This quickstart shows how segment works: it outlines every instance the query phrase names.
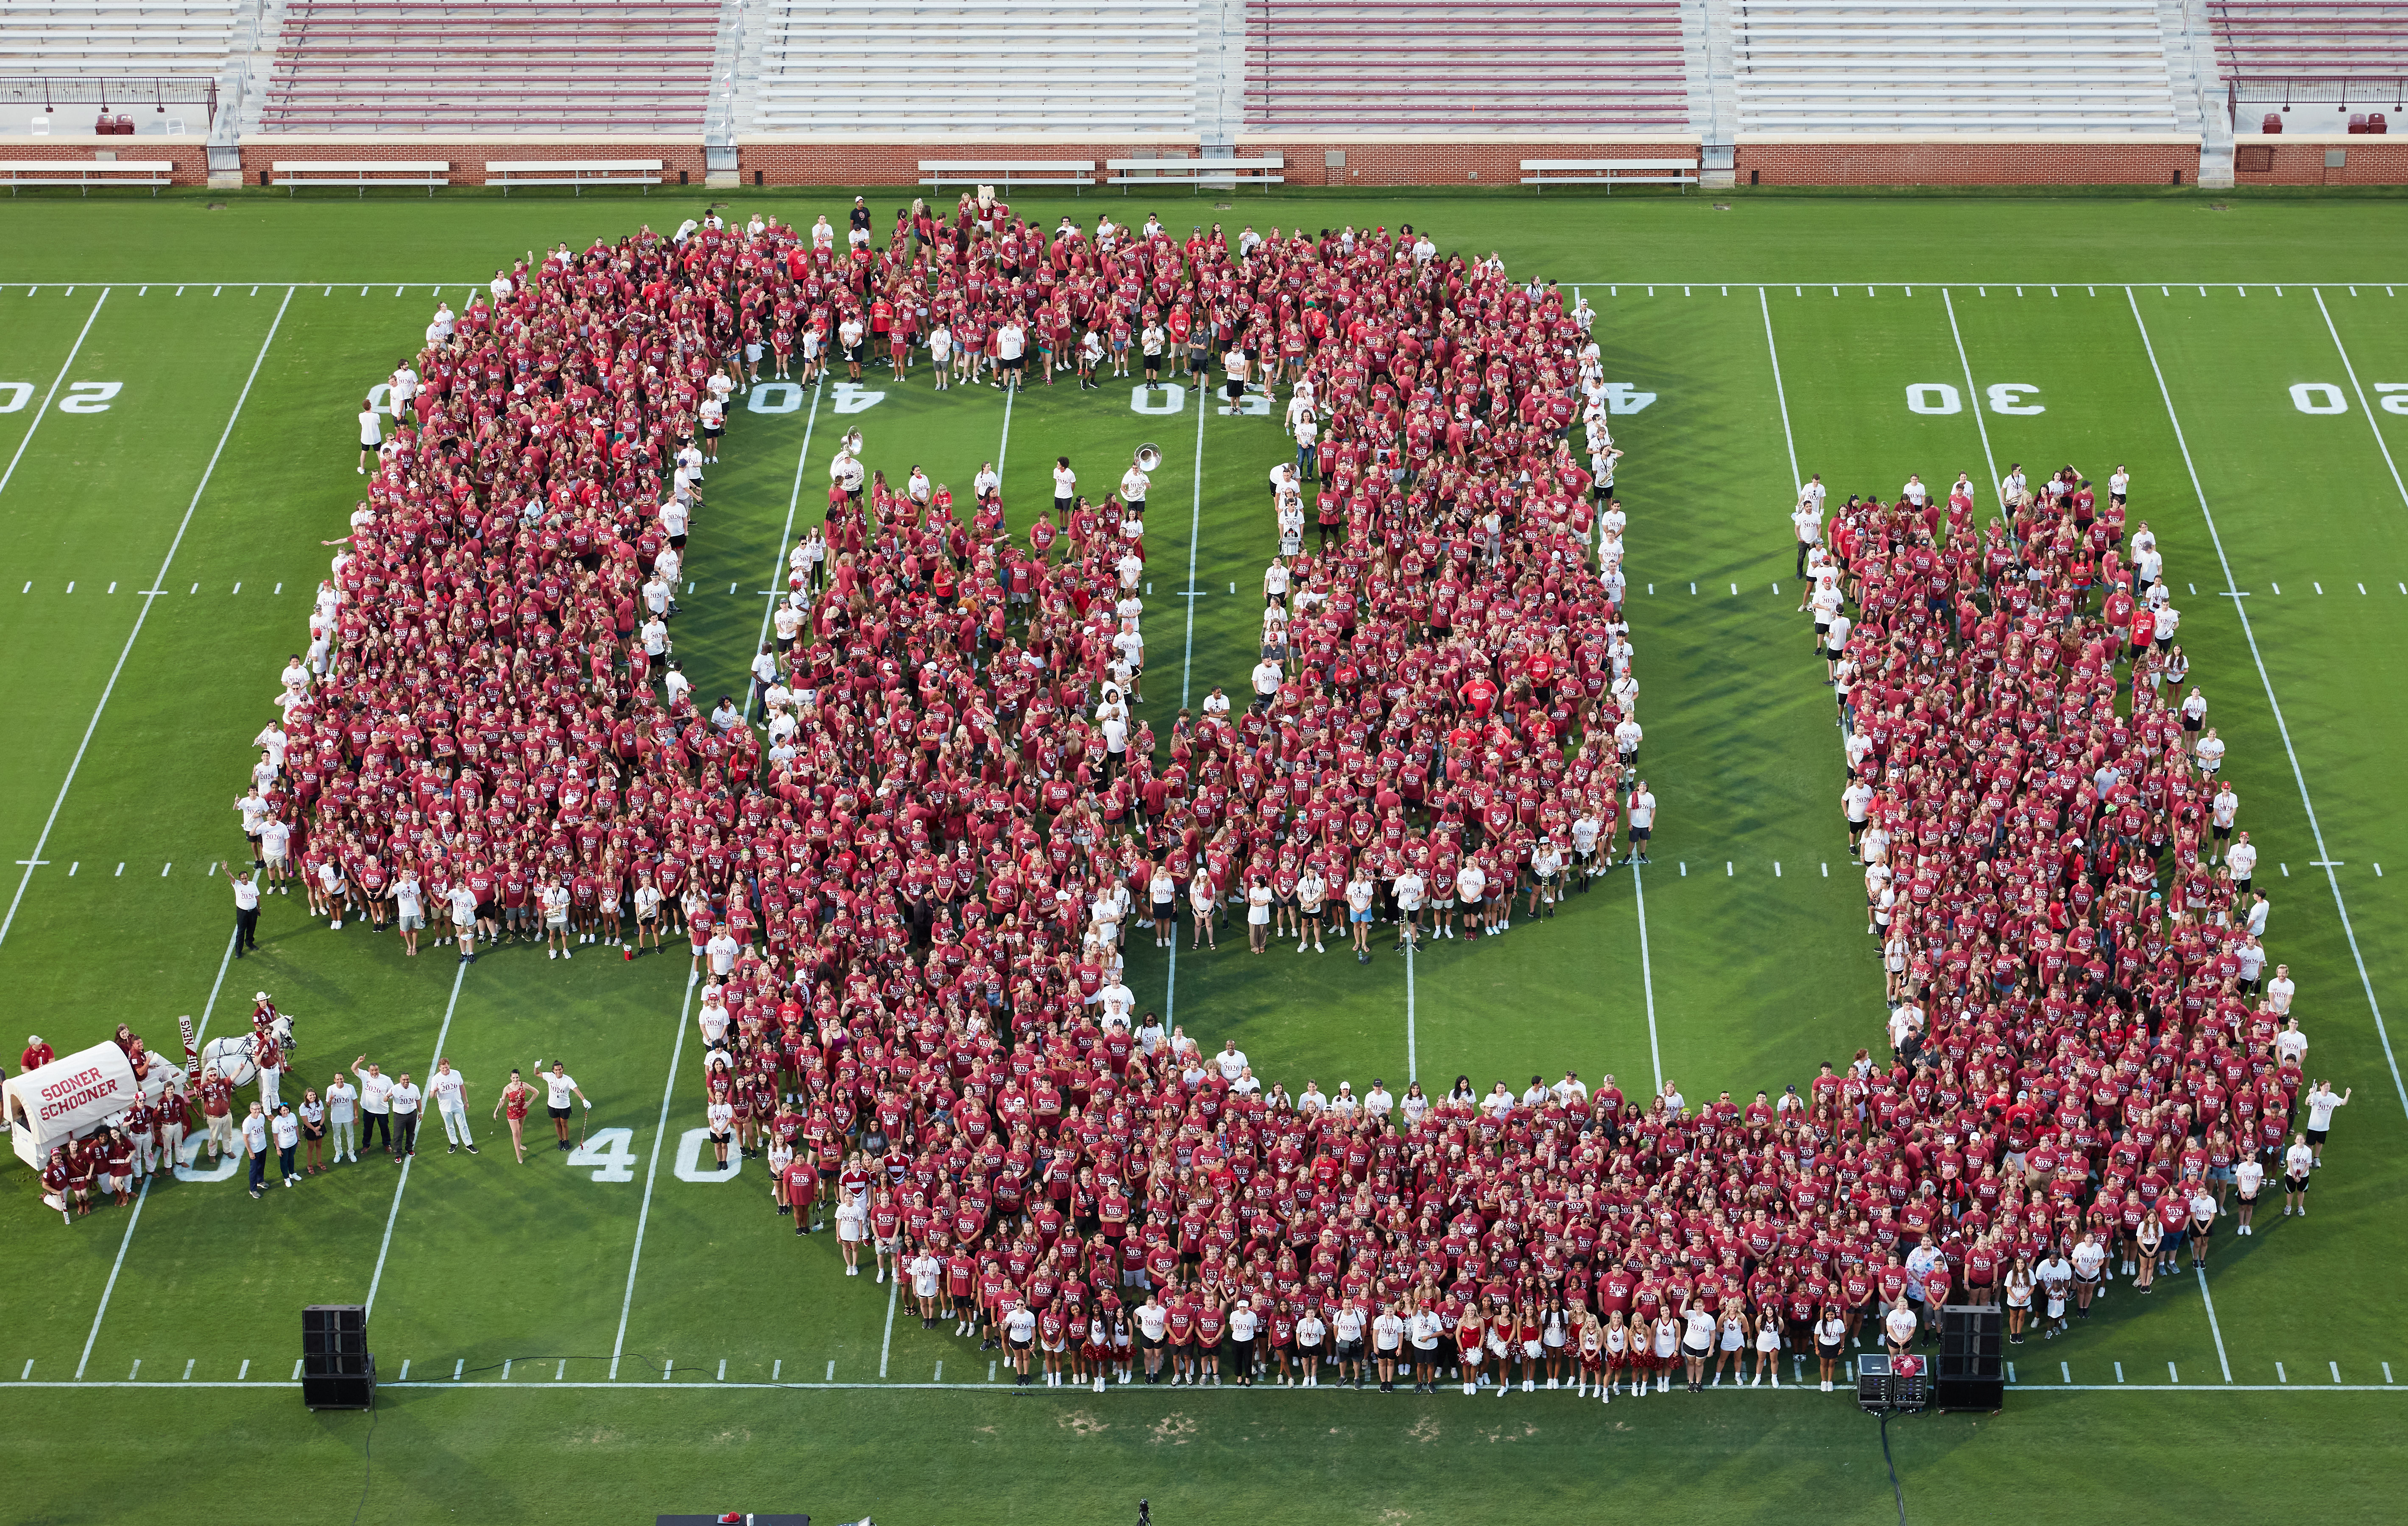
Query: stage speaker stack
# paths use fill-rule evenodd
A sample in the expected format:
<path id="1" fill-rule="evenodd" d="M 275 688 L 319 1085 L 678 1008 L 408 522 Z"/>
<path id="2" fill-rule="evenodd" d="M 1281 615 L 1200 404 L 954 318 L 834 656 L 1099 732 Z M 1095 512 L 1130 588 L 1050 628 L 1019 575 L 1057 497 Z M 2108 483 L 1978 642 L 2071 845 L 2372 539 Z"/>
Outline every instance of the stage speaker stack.
<path id="1" fill-rule="evenodd" d="M 304 1309 L 303 1342 L 303 1396 L 308 1409 L 373 1409 L 375 1391 L 375 1364 L 366 1346 L 365 1307 L 361 1305 L 310 1305 Z"/>
<path id="2" fill-rule="evenodd" d="M 2005 1384 L 2003 1310 L 1996 1305 L 1949 1305 L 1942 1309 L 1941 1351 L 1937 1366 L 1934 1401 L 1941 1409 L 1995 1411 L 2002 1407 Z"/>

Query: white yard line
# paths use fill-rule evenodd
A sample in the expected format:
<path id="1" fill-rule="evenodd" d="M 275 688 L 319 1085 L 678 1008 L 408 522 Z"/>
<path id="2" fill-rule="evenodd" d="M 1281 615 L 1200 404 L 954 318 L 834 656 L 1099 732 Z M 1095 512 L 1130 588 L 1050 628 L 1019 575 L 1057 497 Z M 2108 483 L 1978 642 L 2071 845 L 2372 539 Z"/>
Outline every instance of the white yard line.
<path id="1" fill-rule="evenodd" d="M 1663 1071 L 1652 980 L 1652 964 L 1644 904 L 1643 882 L 1643 867 L 1634 862 L 1630 865 L 1632 870 L 1641 959 L 1642 977 L 1656 1091 L 1660 1094 L 1663 1084 Z"/>
<path id="2" fill-rule="evenodd" d="M 616 1381 L 649 1216 L 649 1205 L 656 1179 L 658 1162 L 674 1097 L 689 1007 L 698 978 L 690 967 L 677 1023 L 676 1039 L 646 1176 L 645 1188 L 611 1359 L 609 1379 Z"/>
<path id="3" fill-rule="evenodd" d="M 5 917 L 0 917 L 0 940 L 5 940 L 50 835 L 114 689 L 151 607 L 150 600 L 144 599 L 132 630 L 108 680 L 32 852 Z M 289 287 L 257 356 L 151 585 L 153 589 L 164 587 L 165 579 L 208 486 L 292 299 L 293 288 Z"/>
<path id="4" fill-rule="evenodd" d="M 403 1159 L 364 1306 L 364 1318 L 371 1315 L 414 1158 L 414 1153 Z M 458 963 L 454 980 L 435 1047 L 424 1074 L 432 1074 L 435 1059 L 441 1057 L 469 963 L 465 958 Z M 422 1129 L 425 1121 L 425 1108 L 422 1107 L 420 1121 Z"/>
<path id="5" fill-rule="evenodd" d="M 1991 485 L 1990 491 L 1995 494 L 2000 478 L 1983 415 L 1983 397 L 1975 383 L 1949 292 L 1942 289 L 1943 301 L 1967 389 L 1967 406 L 1972 412 L 1981 439 Z"/>
<path id="6" fill-rule="evenodd" d="M 885 1317 L 879 1372 L 880 1378 L 883 1380 L 887 1376 L 895 1315 L 899 1293 L 899 1268 L 898 1275 L 889 1283 L 890 1296 Z"/>
<path id="7" fill-rule="evenodd" d="M 2314 295 L 2371 430 L 2404 505 L 2408 505 L 2408 484 L 2403 484 L 2401 474 L 2384 436 L 2375 411 L 2369 401 L 2321 292 L 2314 292 Z"/>
<path id="8" fill-rule="evenodd" d="M 1769 298 L 1764 288 L 1759 286 L 1759 298 L 1779 410 L 1781 415 L 1792 481 L 1794 490 L 1802 490 L 1804 482 L 1800 476 L 1791 424 L 1786 407 L 1785 393 L 1769 306 Z"/>
<path id="9" fill-rule="evenodd" d="M 50 412 L 53 400 L 108 296 L 108 291 L 104 289 L 84 323 L 36 415 L 28 423 L 26 431 L 5 471 L 0 471 L 0 491 L 4 491 L 39 425 Z"/>
<path id="10" fill-rule="evenodd" d="M 2224 1381 L 2229 1384 L 2232 1381 L 2232 1376 L 2203 1266 L 2194 1263 L 2218 1360 Z"/>
<path id="11" fill-rule="evenodd" d="M 1408 945 L 1405 956 L 1406 1005 L 1406 1038 L 1408 1053 L 1408 1082 L 1417 1082 L 1416 991 L 1414 970 L 1414 946 Z"/>
<path id="12" fill-rule="evenodd" d="M 1018 386 L 1007 386 L 1005 390 L 1006 401 L 996 465 L 996 477 L 1001 479 L 1006 470 L 1012 407 Z"/>
<path id="13" fill-rule="evenodd" d="M 2243 599 L 2231 600 L 2291 768 L 2303 808 L 2361 984 L 2403 1114 L 2408 1114 L 2408 1087 L 2388 1036 L 2379 1004 L 2320 827 L 2300 762 Z M 2158 387 L 2228 589 L 2238 587 L 2178 418 L 2166 379 L 2131 288 L 2126 287 L 2128 300 Z"/>
<path id="14" fill-rule="evenodd" d="M 152 1177 L 146 1177 L 128 1221 L 78 1363 L 76 1377 L 81 1379 L 108 1311 L 114 1288 L 138 1221 Z M 212 988 L 200 1018 L 194 1042 L 196 1049 L 206 1042 L 208 1025 L 234 952 L 236 934 L 230 933 Z M 178 1162 L 170 1156 L 165 1168 L 171 1173 Z"/>
<path id="15" fill-rule="evenodd" d="M 1191 389 L 1197 401 L 1197 425 L 1193 464 L 1190 542 L 1185 590 L 1185 630 L 1182 668 L 1181 708 L 1187 709 L 1191 693 L 1197 579 L 1200 542 L 1202 479 L 1202 454 L 1206 415 L 1211 407 L 1209 385 Z M 1179 941 L 1177 907 L 1174 904 L 1173 938 L 1168 953 L 1163 1025 L 1168 1030 L 1175 1027 L 1175 991 Z"/>
<path id="16" fill-rule="evenodd" d="M 768 583 L 772 591 L 784 589 L 789 570 L 787 560 L 792 537 L 792 527 L 798 506 L 800 488 L 809 456 L 816 417 L 824 388 L 814 384 L 810 408 L 807 416 L 806 432 L 798 454 L 788 509 Z M 764 618 L 754 649 L 767 642 L 779 600 L 774 594 L 766 601 Z M 748 673 L 747 695 L 742 713 L 749 721 L 753 706 L 753 688 Z"/>

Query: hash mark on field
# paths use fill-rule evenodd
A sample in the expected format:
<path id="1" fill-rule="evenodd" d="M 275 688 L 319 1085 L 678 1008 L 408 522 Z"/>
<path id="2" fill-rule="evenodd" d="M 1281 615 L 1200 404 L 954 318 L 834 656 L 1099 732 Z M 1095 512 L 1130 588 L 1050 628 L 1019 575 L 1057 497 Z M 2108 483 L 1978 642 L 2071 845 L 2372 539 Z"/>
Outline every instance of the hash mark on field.
<path id="1" fill-rule="evenodd" d="M 465 1370 L 465 1359 L 457 1359 L 455 1362 L 455 1369 L 452 1378 L 455 1381 L 460 1379 Z"/>
<path id="2" fill-rule="evenodd" d="M 1727 861 L 1726 866 L 1727 872 L 1727 877 L 1733 877 L 1735 875 L 1735 869 L 1732 861 Z"/>
<path id="3" fill-rule="evenodd" d="M 2114 1362 L 2114 1367 L 2116 1382 L 2121 1383 L 2125 1381 L 2124 1372 L 2120 1361 Z"/>
<path id="4" fill-rule="evenodd" d="M 1686 867 L 1685 861 L 1680 861 L 1678 865 L 1680 877 L 1686 877 Z"/>
<path id="5" fill-rule="evenodd" d="M 190 1381 L 194 1370 L 196 1363 L 196 1359 L 189 1359 L 185 1366 L 181 1380 Z"/>
<path id="6" fill-rule="evenodd" d="M 2287 1384 L 2287 1376 L 2284 1363 L 2279 1361 L 2275 1362 L 2278 1383 Z"/>
<path id="7" fill-rule="evenodd" d="M 305 1358 L 296 1358 L 291 1380 L 297 1382 L 303 1376 Z"/>
<path id="8" fill-rule="evenodd" d="M 2359 582 L 2357 586 L 2362 596 L 2366 595 L 2368 592 L 2363 582 Z"/>
<path id="9" fill-rule="evenodd" d="M 238 595 L 242 584 L 238 581 L 233 585 L 232 592 L 233 594 Z"/>
<path id="10" fill-rule="evenodd" d="M 172 861 L 163 865 L 161 877 L 167 877 L 172 868 Z"/>
<path id="11" fill-rule="evenodd" d="M 566 1359 L 561 1359 L 558 1363 L 555 1374 L 555 1381 L 559 1381 L 565 1378 Z"/>
<path id="12" fill-rule="evenodd" d="M 2178 1371 L 2175 1363 L 2169 1360 L 2168 1364 L 2170 1383 L 2179 1384 Z"/>
<path id="13" fill-rule="evenodd" d="M 118 585 L 117 581 L 112 581 L 109 585 L 108 592 L 112 594 L 117 591 Z M 2363 591 L 2361 584 L 2361 592 Z"/>
<path id="14" fill-rule="evenodd" d="M 1829 869 L 1828 861 L 1821 863 L 1821 870 L 1822 877 L 1829 877 Z"/>
<path id="15" fill-rule="evenodd" d="M 247 1379 L 248 1369 L 251 1364 L 250 1359 L 245 1359 L 242 1362 L 238 1371 L 236 1381 L 242 1381 Z"/>
<path id="16" fill-rule="evenodd" d="M 2281 591 L 2278 583 L 2270 583 L 2272 592 L 2275 595 L 2280 596 Z"/>
<path id="17" fill-rule="evenodd" d="M 121 861 L 116 869 L 114 877 L 122 877 L 125 865 L 124 862 Z"/>
<path id="18" fill-rule="evenodd" d="M 276 594 L 280 595 L 282 585 L 280 580 L 276 586 L 273 592 Z"/>
<path id="19" fill-rule="evenodd" d="M 35 1366 L 35 1361 L 30 1359 L 25 1362 L 21 1377 L 21 1381 L 30 1381 L 31 1376 Z"/>
<path id="20" fill-rule="evenodd" d="M 2312 586 L 2317 594 L 2321 596 L 2323 592 L 2320 582 L 2312 581 Z"/>
<path id="21" fill-rule="evenodd" d="M 1774 861 L 1772 865 L 1775 877 L 1783 877 L 1782 866 L 1779 861 Z"/>
<path id="22" fill-rule="evenodd" d="M 833 1383 L 836 1362 L 833 1359 L 826 1363 L 826 1380 Z"/>
<path id="23" fill-rule="evenodd" d="M 717 1373 L 717 1381 L 725 1381 L 726 1359 L 721 1359 L 718 1364 Z"/>
<path id="24" fill-rule="evenodd" d="M 2338 1384 L 2342 1381 L 2338 1367 L 2337 1361 L 2329 1362 L 2329 1368 L 2333 1381 Z"/>
<path id="25" fill-rule="evenodd" d="M 75 876 L 79 868 L 79 861 L 71 862 L 69 873 L 71 877 Z"/>
<path id="26" fill-rule="evenodd" d="M 397 1382 L 407 1382 L 411 1359 L 405 1359 L 401 1368 Z"/>
<path id="27" fill-rule="evenodd" d="M 2393 1383 L 2393 1378 L 2389 1362 L 2386 1362 L 2381 1363 L 2386 1384 Z"/>
<path id="28" fill-rule="evenodd" d="M 939 1360 L 935 1365 L 934 1381 L 941 1382 L 943 1362 Z"/>
<path id="29" fill-rule="evenodd" d="M 506 1359 L 501 1371 L 501 1380 L 508 1382 L 513 1359 Z"/>
<path id="30" fill-rule="evenodd" d="M 71 580 L 66 584 L 65 591 L 66 593 L 71 594 L 75 586 L 75 582 Z"/>
<path id="31" fill-rule="evenodd" d="M 782 1363 L 782 1359 L 778 1359 L 773 1362 L 772 1381 L 776 1381 L 780 1378 Z"/>
<path id="32" fill-rule="evenodd" d="M 190 594 L 197 594 L 199 583 L 195 582 L 191 586 Z"/>
<path id="33" fill-rule="evenodd" d="M 142 1359 L 135 1359 L 130 1371 L 127 1381 L 131 1382 L 137 1379 Z"/>

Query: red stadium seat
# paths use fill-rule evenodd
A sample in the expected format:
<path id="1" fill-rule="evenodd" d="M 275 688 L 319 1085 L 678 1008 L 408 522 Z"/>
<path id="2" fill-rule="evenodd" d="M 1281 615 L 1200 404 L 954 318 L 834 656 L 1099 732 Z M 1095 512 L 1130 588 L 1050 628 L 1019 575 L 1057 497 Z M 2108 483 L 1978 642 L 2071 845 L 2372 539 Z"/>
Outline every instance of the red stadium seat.
<path id="1" fill-rule="evenodd" d="M 2364 135 L 2367 131 L 2367 116 L 2363 113 L 2353 113 L 2348 117 L 2346 133 L 2350 135 Z"/>
<path id="2" fill-rule="evenodd" d="M 2282 116 L 2274 111 L 2264 114 L 2261 125 L 2261 133 L 2269 135 L 2279 135 L 2283 130 Z"/>
<path id="3" fill-rule="evenodd" d="M 2387 121 L 2385 113 L 2377 112 L 2369 114 L 2365 132 L 2371 135 L 2387 135 Z"/>

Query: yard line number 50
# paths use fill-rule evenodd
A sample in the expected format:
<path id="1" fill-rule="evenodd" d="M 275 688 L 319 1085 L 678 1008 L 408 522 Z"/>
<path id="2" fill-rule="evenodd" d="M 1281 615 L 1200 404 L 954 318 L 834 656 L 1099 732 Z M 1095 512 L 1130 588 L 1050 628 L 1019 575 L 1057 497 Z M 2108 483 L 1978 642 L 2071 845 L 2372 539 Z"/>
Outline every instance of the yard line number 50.
<path id="1" fill-rule="evenodd" d="M 69 384 L 53 404 L 56 411 L 73 414 L 89 414 L 108 411 L 111 401 L 121 392 L 124 384 L 118 381 L 87 381 Z M 28 407 L 36 391 L 35 383 L 23 381 L 0 381 L 0 414 L 17 413 Z"/>

